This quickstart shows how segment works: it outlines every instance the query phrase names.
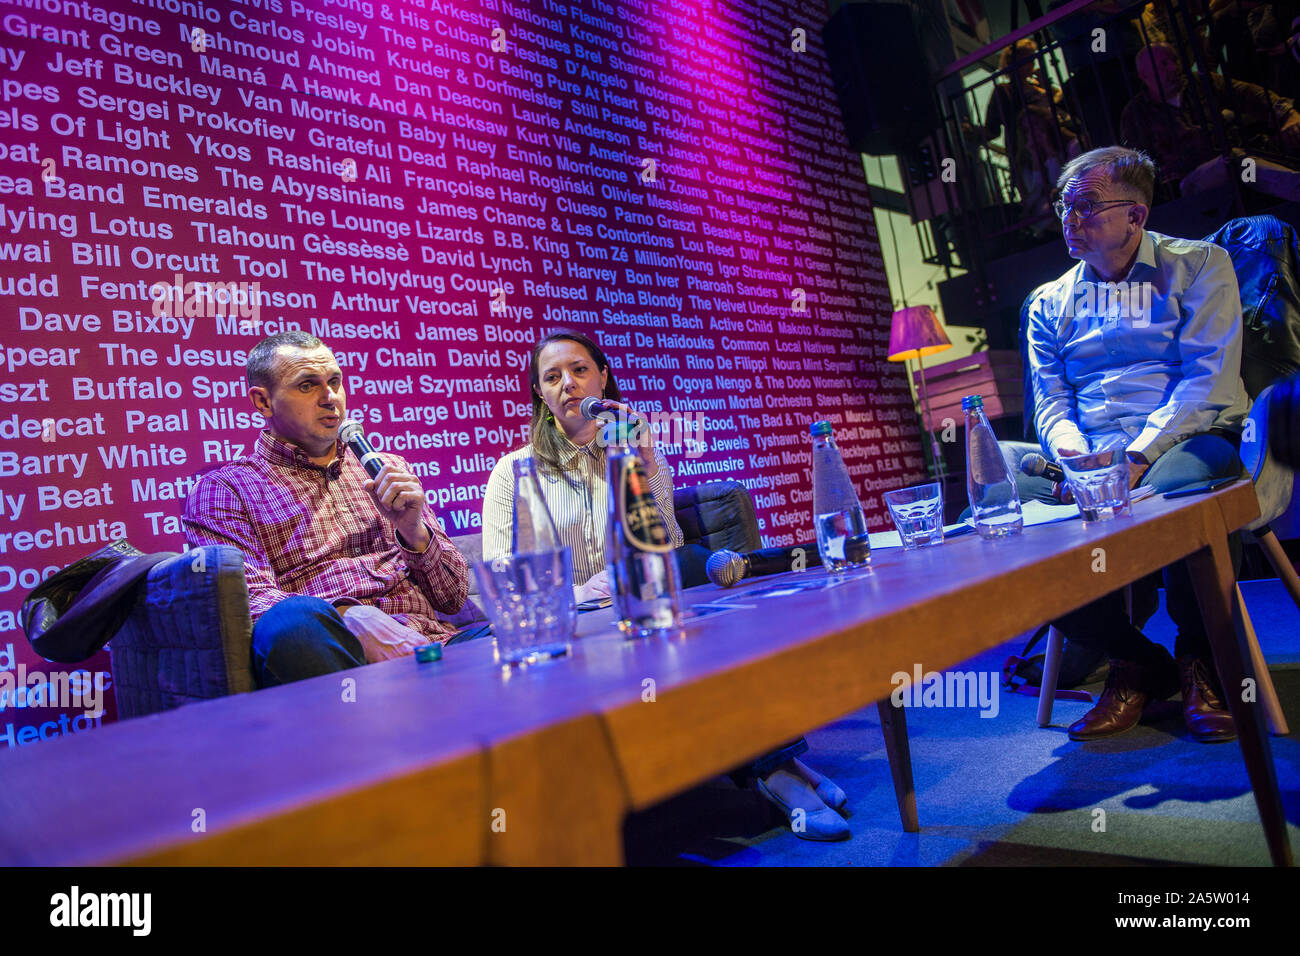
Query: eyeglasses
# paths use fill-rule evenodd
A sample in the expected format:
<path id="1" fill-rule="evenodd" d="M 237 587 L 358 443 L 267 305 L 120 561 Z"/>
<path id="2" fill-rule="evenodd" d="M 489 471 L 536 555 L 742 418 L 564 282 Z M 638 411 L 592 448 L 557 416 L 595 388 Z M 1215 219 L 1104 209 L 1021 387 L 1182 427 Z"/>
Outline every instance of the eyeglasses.
<path id="1" fill-rule="evenodd" d="M 1064 222 L 1072 212 L 1078 216 L 1081 221 L 1088 219 L 1105 207 L 1116 205 L 1129 205 L 1138 204 L 1137 201 L 1124 200 L 1095 201 L 1087 199 L 1079 199 L 1068 205 L 1062 200 L 1058 199 L 1054 202 L 1053 207 L 1057 215 Z"/>

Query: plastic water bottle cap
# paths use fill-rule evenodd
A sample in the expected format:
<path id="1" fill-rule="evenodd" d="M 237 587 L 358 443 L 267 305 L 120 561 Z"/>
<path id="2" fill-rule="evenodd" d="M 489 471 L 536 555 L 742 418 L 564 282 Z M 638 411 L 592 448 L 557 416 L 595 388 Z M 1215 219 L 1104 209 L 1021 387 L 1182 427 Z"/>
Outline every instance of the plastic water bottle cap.
<path id="1" fill-rule="evenodd" d="M 828 436 L 832 434 L 832 424 L 828 421 L 819 421 L 811 424 L 810 429 L 810 433 L 812 437 Z"/>
<path id="2" fill-rule="evenodd" d="M 962 397 L 962 409 L 965 411 L 975 408 L 983 408 L 982 396 L 977 394 Z"/>
<path id="3" fill-rule="evenodd" d="M 606 424 L 602 431 L 602 441 L 607 446 L 630 444 L 630 424 L 626 421 L 613 421 Z"/>
<path id="4" fill-rule="evenodd" d="M 416 661 L 422 663 L 439 661 L 442 656 L 442 648 L 440 644 L 436 643 L 417 647 L 415 653 Z"/>

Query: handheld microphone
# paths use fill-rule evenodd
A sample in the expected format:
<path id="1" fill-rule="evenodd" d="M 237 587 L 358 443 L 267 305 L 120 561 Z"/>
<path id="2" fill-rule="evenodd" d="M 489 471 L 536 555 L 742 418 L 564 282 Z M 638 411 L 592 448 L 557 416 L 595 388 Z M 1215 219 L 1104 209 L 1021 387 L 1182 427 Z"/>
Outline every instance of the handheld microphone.
<path id="1" fill-rule="evenodd" d="M 590 396 L 583 399 L 580 404 L 580 410 L 583 417 L 588 420 L 602 420 L 602 414 L 610 411 L 602 399 Z"/>
<path id="2" fill-rule="evenodd" d="M 1057 484 L 1066 481 L 1065 473 L 1061 466 L 1049 460 L 1041 454 L 1030 452 L 1022 457 L 1019 464 L 1020 471 L 1025 475 L 1045 478 Z"/>
<path id="3" fill-rule="evenodd" d="M 365 437 L 363 427 L 360 422 L 349 420 L 340 427 L 338 437 L 355 455 L 364 469 L 371 479 L 375 479 L 383 466 L 382 458 Z"/>
<path id="4" fill-rule="evenodd" d="M 720 587 L 729 588 L 745 578 L 784 573 L 792 570 L 801 550 L 805 567 L 821 566 L 821 558 L 815 542 L 793 546 L 771 548 L 742 554 L 725 549 L 713 552 L 706 561 L 706 573 L 712 583 Z"/>
<path id="5" fill-rule="evenodd" d="M 589 396 L 583 399 L 580 404 L 580 412 L 586 420 L 613 421 L 621 411 L 609 400 Z M 628 415 L 628 422 L 645 422 L 644 417 L 634 412 Z"/>

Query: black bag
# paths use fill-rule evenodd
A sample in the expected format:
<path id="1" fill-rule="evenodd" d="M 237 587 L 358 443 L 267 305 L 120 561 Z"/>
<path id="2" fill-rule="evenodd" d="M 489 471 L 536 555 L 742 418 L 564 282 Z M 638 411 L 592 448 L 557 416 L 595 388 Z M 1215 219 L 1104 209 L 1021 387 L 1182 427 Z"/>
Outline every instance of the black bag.
<path id="1" fill-rule="evenodd" d="M 1058 692 L 1098 681 L 1104 680 L 1108 673 L 1108 659 L 1104 650 L 1087 648 L 1077 643 L 1065 640 L 1057 684 Z M 1008 656 L 1003 668 L 1003 686 L 1010 691 L 1036 695 L 1022 688 L 1041 686 L 1046 651 L 1031 655 L 1031 651 L 1047 635 L 1050 625 L 1043 625 L 1032 636 L 1019 655 Z"/>

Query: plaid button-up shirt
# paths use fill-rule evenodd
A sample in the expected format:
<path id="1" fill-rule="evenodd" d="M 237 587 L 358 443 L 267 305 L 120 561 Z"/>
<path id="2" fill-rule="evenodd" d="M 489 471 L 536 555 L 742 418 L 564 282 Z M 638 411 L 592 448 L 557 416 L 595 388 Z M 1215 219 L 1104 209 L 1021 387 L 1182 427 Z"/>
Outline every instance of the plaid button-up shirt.
<path id="1" fill-rule="evenodd" d="M 251 454 L 228 463 L 203 476 L 186 500 L 183 518 L 190 546 L 229 545 L 242 551 L 253 622 L 280 600 L 295 594 L 319 597 L 337 606 L 362 603 L 377 607 L 432 640 L 446 641 L 456 629 L 434 615 L 459 611 L 468 593 L 468 566 L 426 505 L 422 518 L 432 534 L 428 548 L 420 554 L 406 549 L 362 485 L 368 477 L 357 460 L 340 445 L 338 457 L 327 467 L 314 464 L 303 451 L 262 432 Z M 396 455 L 383 455 L 385 460 L 410 470 L 405 461 Z"/>

